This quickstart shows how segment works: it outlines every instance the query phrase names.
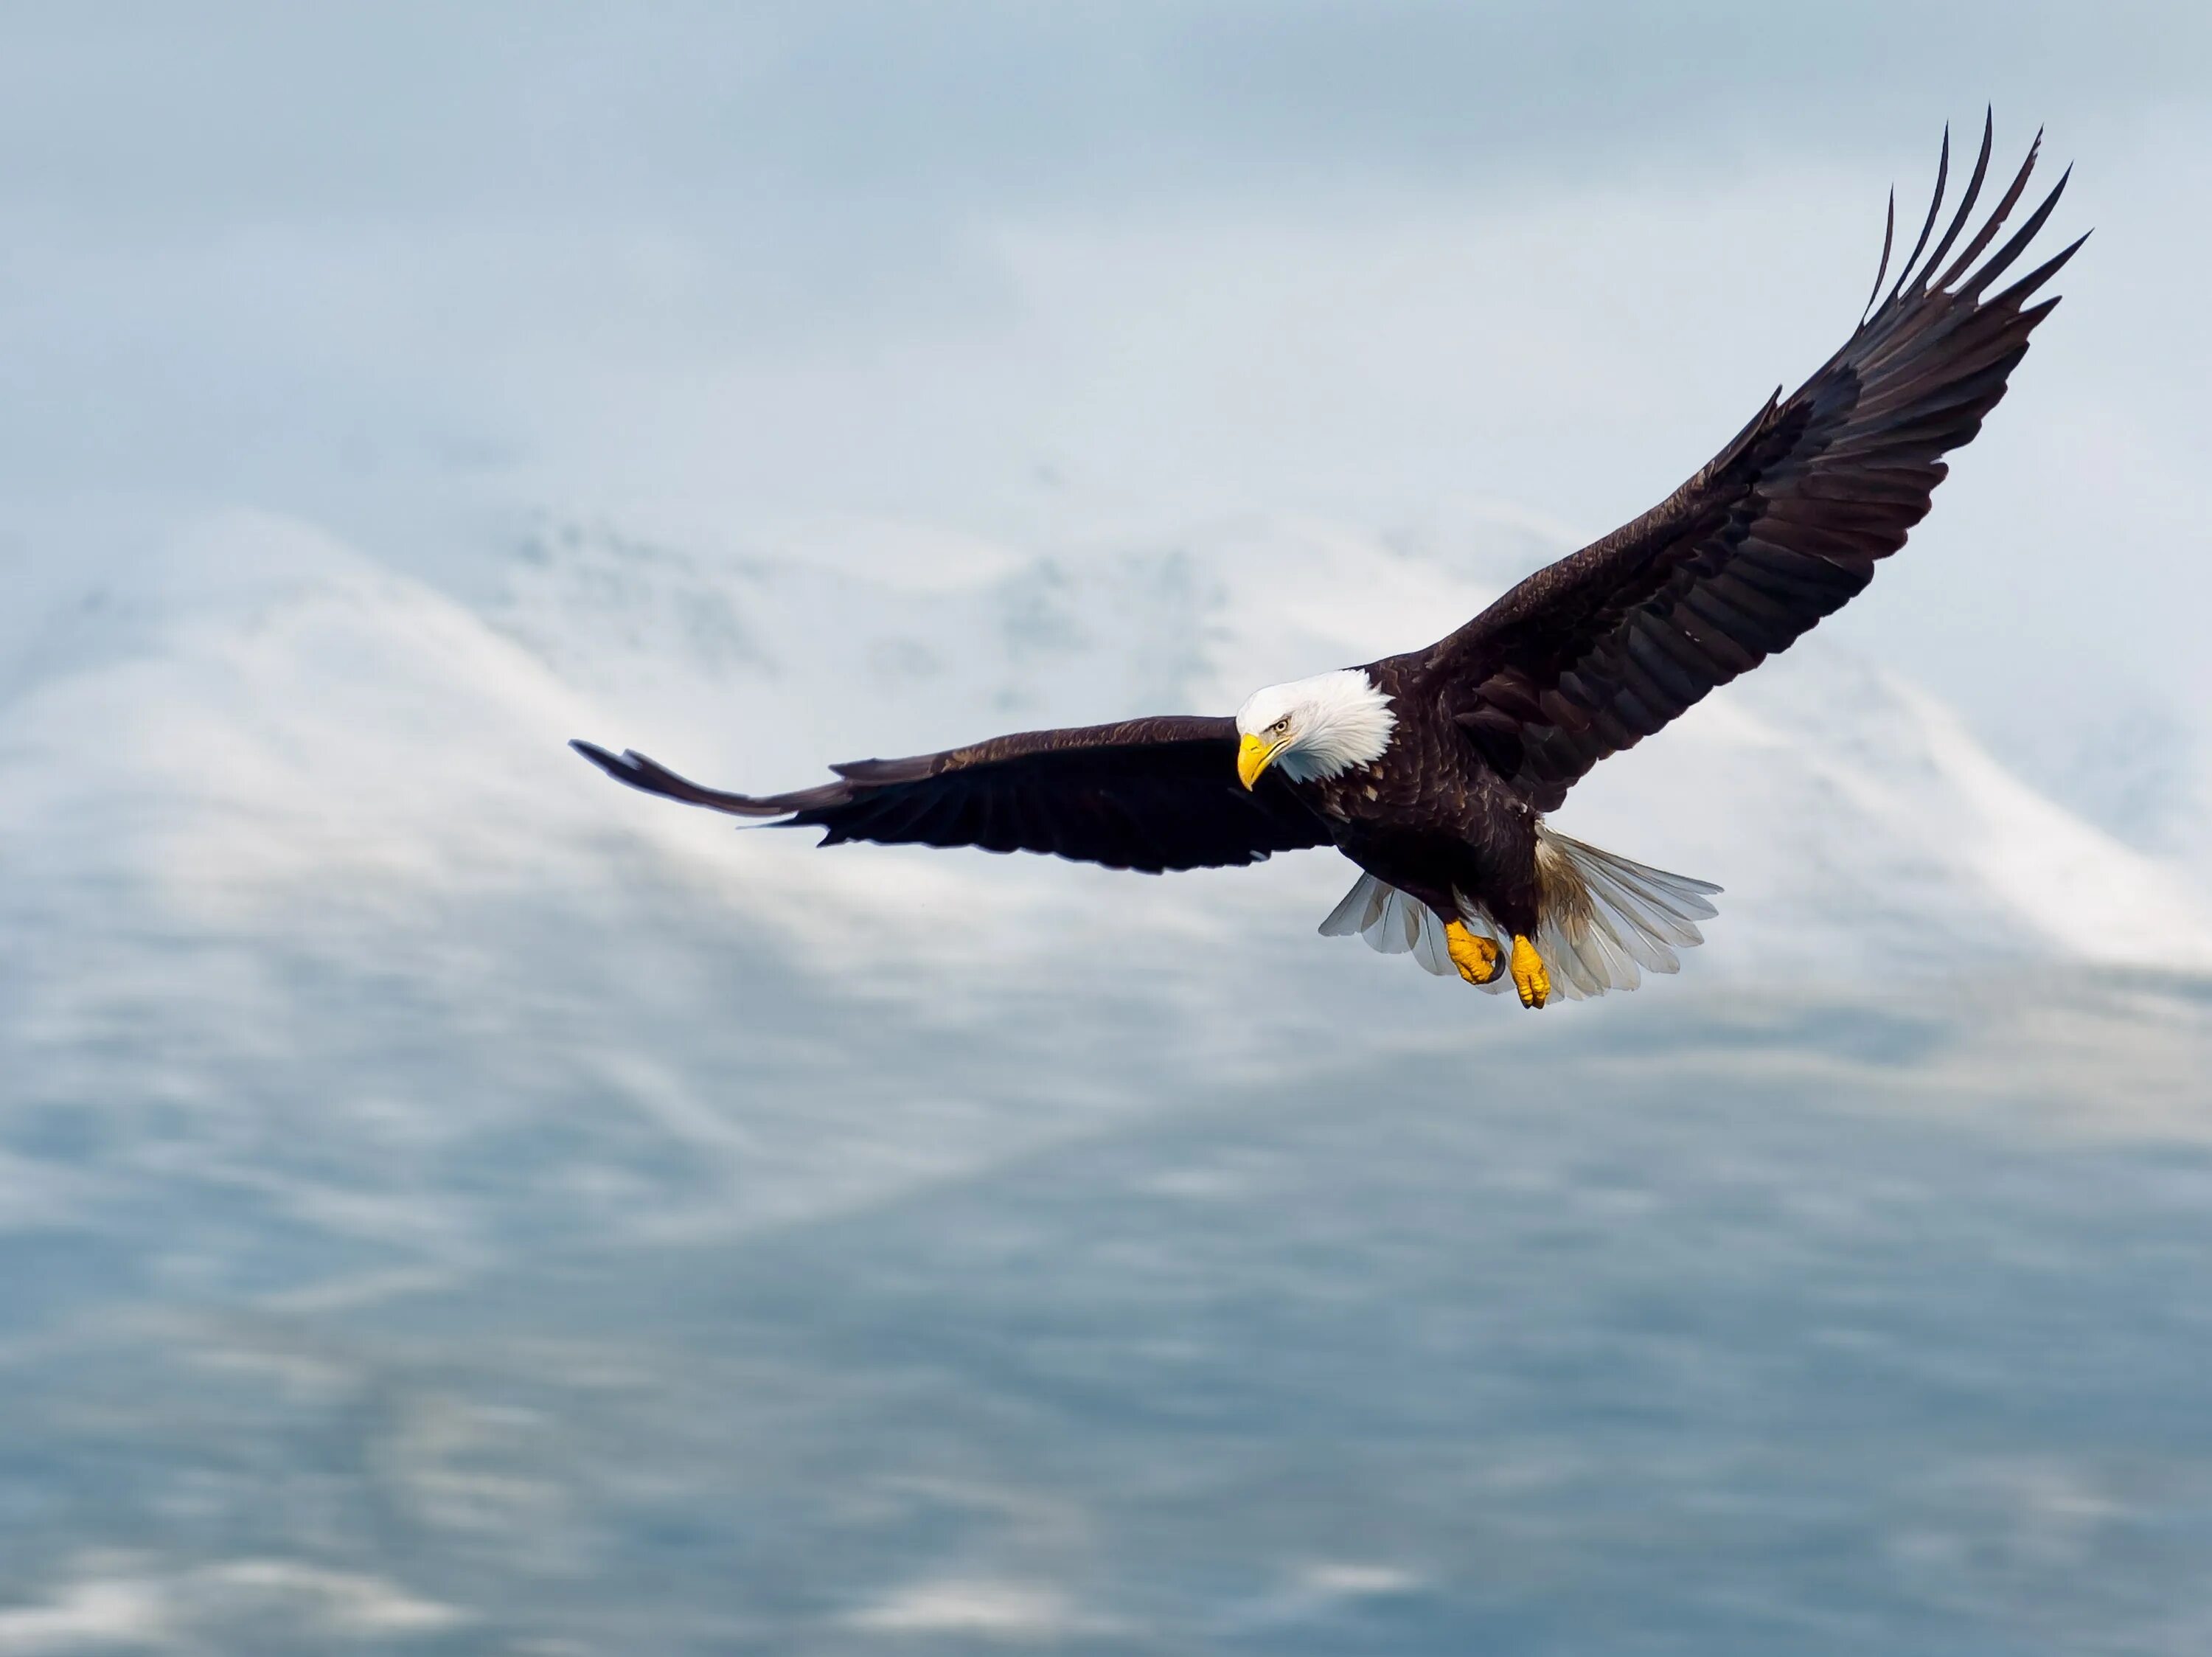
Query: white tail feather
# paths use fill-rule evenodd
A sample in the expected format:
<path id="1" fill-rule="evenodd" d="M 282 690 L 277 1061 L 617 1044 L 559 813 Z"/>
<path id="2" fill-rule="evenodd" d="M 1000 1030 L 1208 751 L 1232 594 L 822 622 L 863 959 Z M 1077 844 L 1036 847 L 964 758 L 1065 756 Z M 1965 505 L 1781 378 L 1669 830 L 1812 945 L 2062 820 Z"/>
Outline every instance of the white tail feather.
<path id="1" fill-rule="evenodd" d="M 1574 840 L 1539 825 L 1536 855 L 1542 902 L 1534 946 L 1552 972 L 1555 990 L 1574 1000 L 1637 987 L 1644 971 L 1671 974 L 1680 968 L 1679 951 L 1704 941 L 1697 923 L 1718 913 L 1709 897 L 1722 889 L 1711 883 L 1659 870 Z M 1325 936 L 1358 935 L 1382 953 L 1413 953 L 1425 970 L 1440 976 L 1452 973 L 1442 921 L 1428 906 L 1364 873 L 1319 929 Z M 1462 917 L 1470 930 L 1510 949 L 1510 939 L 1481 905 L 1462 894 Z M 1497 993 L 1509 986 L 1503 972 L 1483 988 Z"/>
<path id="2" fill-rule="evenodd" d="M 1374 950 L 1389 954 L 1412 953 L 1426 971 L 1439 977 L 1454 973 L 1441 920 L 1428 906 L 1369 874 L 1364 874 L 1321 925 L 1322 935 L 1361 935 Z"/>

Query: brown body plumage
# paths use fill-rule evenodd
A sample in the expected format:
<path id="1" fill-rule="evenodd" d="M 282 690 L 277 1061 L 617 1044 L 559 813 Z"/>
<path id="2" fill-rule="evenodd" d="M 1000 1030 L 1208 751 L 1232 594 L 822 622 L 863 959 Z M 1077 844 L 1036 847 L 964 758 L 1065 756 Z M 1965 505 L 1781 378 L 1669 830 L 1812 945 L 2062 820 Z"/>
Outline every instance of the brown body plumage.
<path id="1" fill-rule="evenodd" d="M 852 839 L 1031 850 L 1145 871 L 1249 863 L 1277 851 L 1333 844 L 1382 886 L 1413 899 L 1440 923 L 1463 923 L 1525 943 L 1546 930 L 1571 955 L 1590 911 L 1601 929 L 1573 980 L 1587 994 L 1620 981 L 1620 955 L 1671 968 L 1669 946 L 1698 938 L 1684 893 L 1714 889 L 1645 870 L 1550 834 L 1540 820 L 1595 762 L 1653 734 L 1706 694 L 1778 651 L 1857 593 L 1928 510 L 1948 453 L 1973 438 L 2055 297 L 2029 302 L 2081 244 L 2073 242 L 2002 292 L 1990 295 L 2053 210 L 2064 179 L 1994 254 L 1987 251 L 2025 191 L 2035 150 L 1980 227 L 1967 234 L 1991 153 L 1987 122 L 1970 185 L 1931 250 L 1949 168 L 1948 133 L 1933 203 L 1896 284 L 1885 294 L 1890 236 L 1867 313 L 1844 346 L 1787 399 L 1778 394 L 1674 495 L 1629 525 L 1530 576 L 1437 644 L 1358 669 L 1387 705 L 1387 746 L 1348 763 L 1273 765 L 1239 783 L 1239 753 L 1298 753 L 1295 732 L 1276 742 L 1232 719 L 1171 717 L 1008 736 L 939 754 L 837 765 L 838 781 L 797 793 L 761 798 L 702 789 L 641 756 L 574 745 L 611 774 L 637 787 L 734 813 L 824 827 L 823 844 Z"/>
<path id="2" fill-rule="evenodd" d="M 1364 672 L 1387 697 L 1397 720 L 1386 756 L 1304 788 L 1338 848 L 1368 873 L 1448 917 L 1459 913 L 1455 893 L 1474 895 L 1510 935 L 1534 935 L 1539 924 L 1540 900 L 1535 863 L 1536 812 L 1468 740 L 1421 661 L 1400 657 L 1369 665 Z"/>

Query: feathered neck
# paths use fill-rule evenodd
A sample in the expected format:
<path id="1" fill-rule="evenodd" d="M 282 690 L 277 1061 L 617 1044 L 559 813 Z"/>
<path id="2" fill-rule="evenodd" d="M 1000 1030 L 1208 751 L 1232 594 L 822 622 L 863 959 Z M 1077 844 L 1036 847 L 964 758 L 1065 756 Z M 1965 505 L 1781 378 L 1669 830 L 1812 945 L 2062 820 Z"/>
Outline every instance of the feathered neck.
<path id="1" fill-rule="evenodd" d="M 1376 686 L 1364 670 L 1352 667 L 1263 689 L 1250 698 L 1237 718 L 1240 731 L 1257 734 L 1286 714 L 1293 720 L 1289 738 L 1276 753 L 1273 764 L 1291 781 L 1305 783 L 1324 780 L 1378 759 L 1389 746 L 1395 722 L 1389 696 Z"/>

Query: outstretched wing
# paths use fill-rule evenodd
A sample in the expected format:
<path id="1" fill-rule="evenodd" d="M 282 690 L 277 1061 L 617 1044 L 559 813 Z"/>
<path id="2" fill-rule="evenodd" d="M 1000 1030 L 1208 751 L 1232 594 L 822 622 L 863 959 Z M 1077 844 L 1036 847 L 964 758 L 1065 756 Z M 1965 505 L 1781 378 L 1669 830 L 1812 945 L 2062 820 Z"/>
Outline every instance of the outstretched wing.
<path id="1" fill-rule="evenodd" d="M 2041 136 L 1996 209 L 1948 267 L 1942 264 L 1966 226 L 1987 172 L 1992 130 L 1986 119 L 1981 149 L 1964 198 L 1935 249 L 1921 260 L 1942 202 L 1948 161 L 1948 129 L 1934 200 L 1895 287 L 1882 296 L 1894 228 L 1893 204 L 1869 309 L 1844 347 L 1786 401 L 1777 395 L 1718 455 L 1659 507 L 1596 543 L 1530 576 L 1432 649 L 1400 661 L 1432 676 L 1447 707 L 1493 766 L 1540 809 L 1551 809 L 1595 763 L 1656 731 L 1708 693 L 1788 645 L 1868 584 L 1875 562 L 1901 547 L 1948 469 L 1940 457 L 1973 438 L 2055 298 L 2027 302 L 2081 245 L 2078 240 L 1998 295 L 1983 297 L 2042 227 L 2066 185 L 2063 177 L 2014 237 L 1975 268 L 2026 187 Z"/>
<path id="2" fill-rule="evenodd" d="M 1272 772 L 1249 793 L 1236 776 L 1237 734 L 1229 718 L 1162 717 L 1094 727 L 1018 734 L 935 754 L 836 765 L 837 781 L 786 795 L 758 797 L 705 789 L 634 752 L 617 756 L 584 741 L 571 746 L 617 779 L 647 791 L 726 813 L 826 829 L 822 845 L 853 840 L 1032 851 L 1146 872 L 1256 862 L 1273 852 L 1327 844 L 1329 838 L 1319 819 Z"/>

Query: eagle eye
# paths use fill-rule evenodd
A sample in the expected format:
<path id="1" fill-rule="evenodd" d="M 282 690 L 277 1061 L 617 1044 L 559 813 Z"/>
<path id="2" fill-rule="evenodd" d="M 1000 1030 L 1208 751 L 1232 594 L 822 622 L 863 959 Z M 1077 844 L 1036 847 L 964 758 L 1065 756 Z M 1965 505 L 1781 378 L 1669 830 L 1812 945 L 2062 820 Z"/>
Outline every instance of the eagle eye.
<path id="1" fill-rule="evenodd" d="M 1291 719 L 1287 715 L 1277 720 L 1269 728 L 1273 731 L 1279 733 L 1286 732 Z"/>

